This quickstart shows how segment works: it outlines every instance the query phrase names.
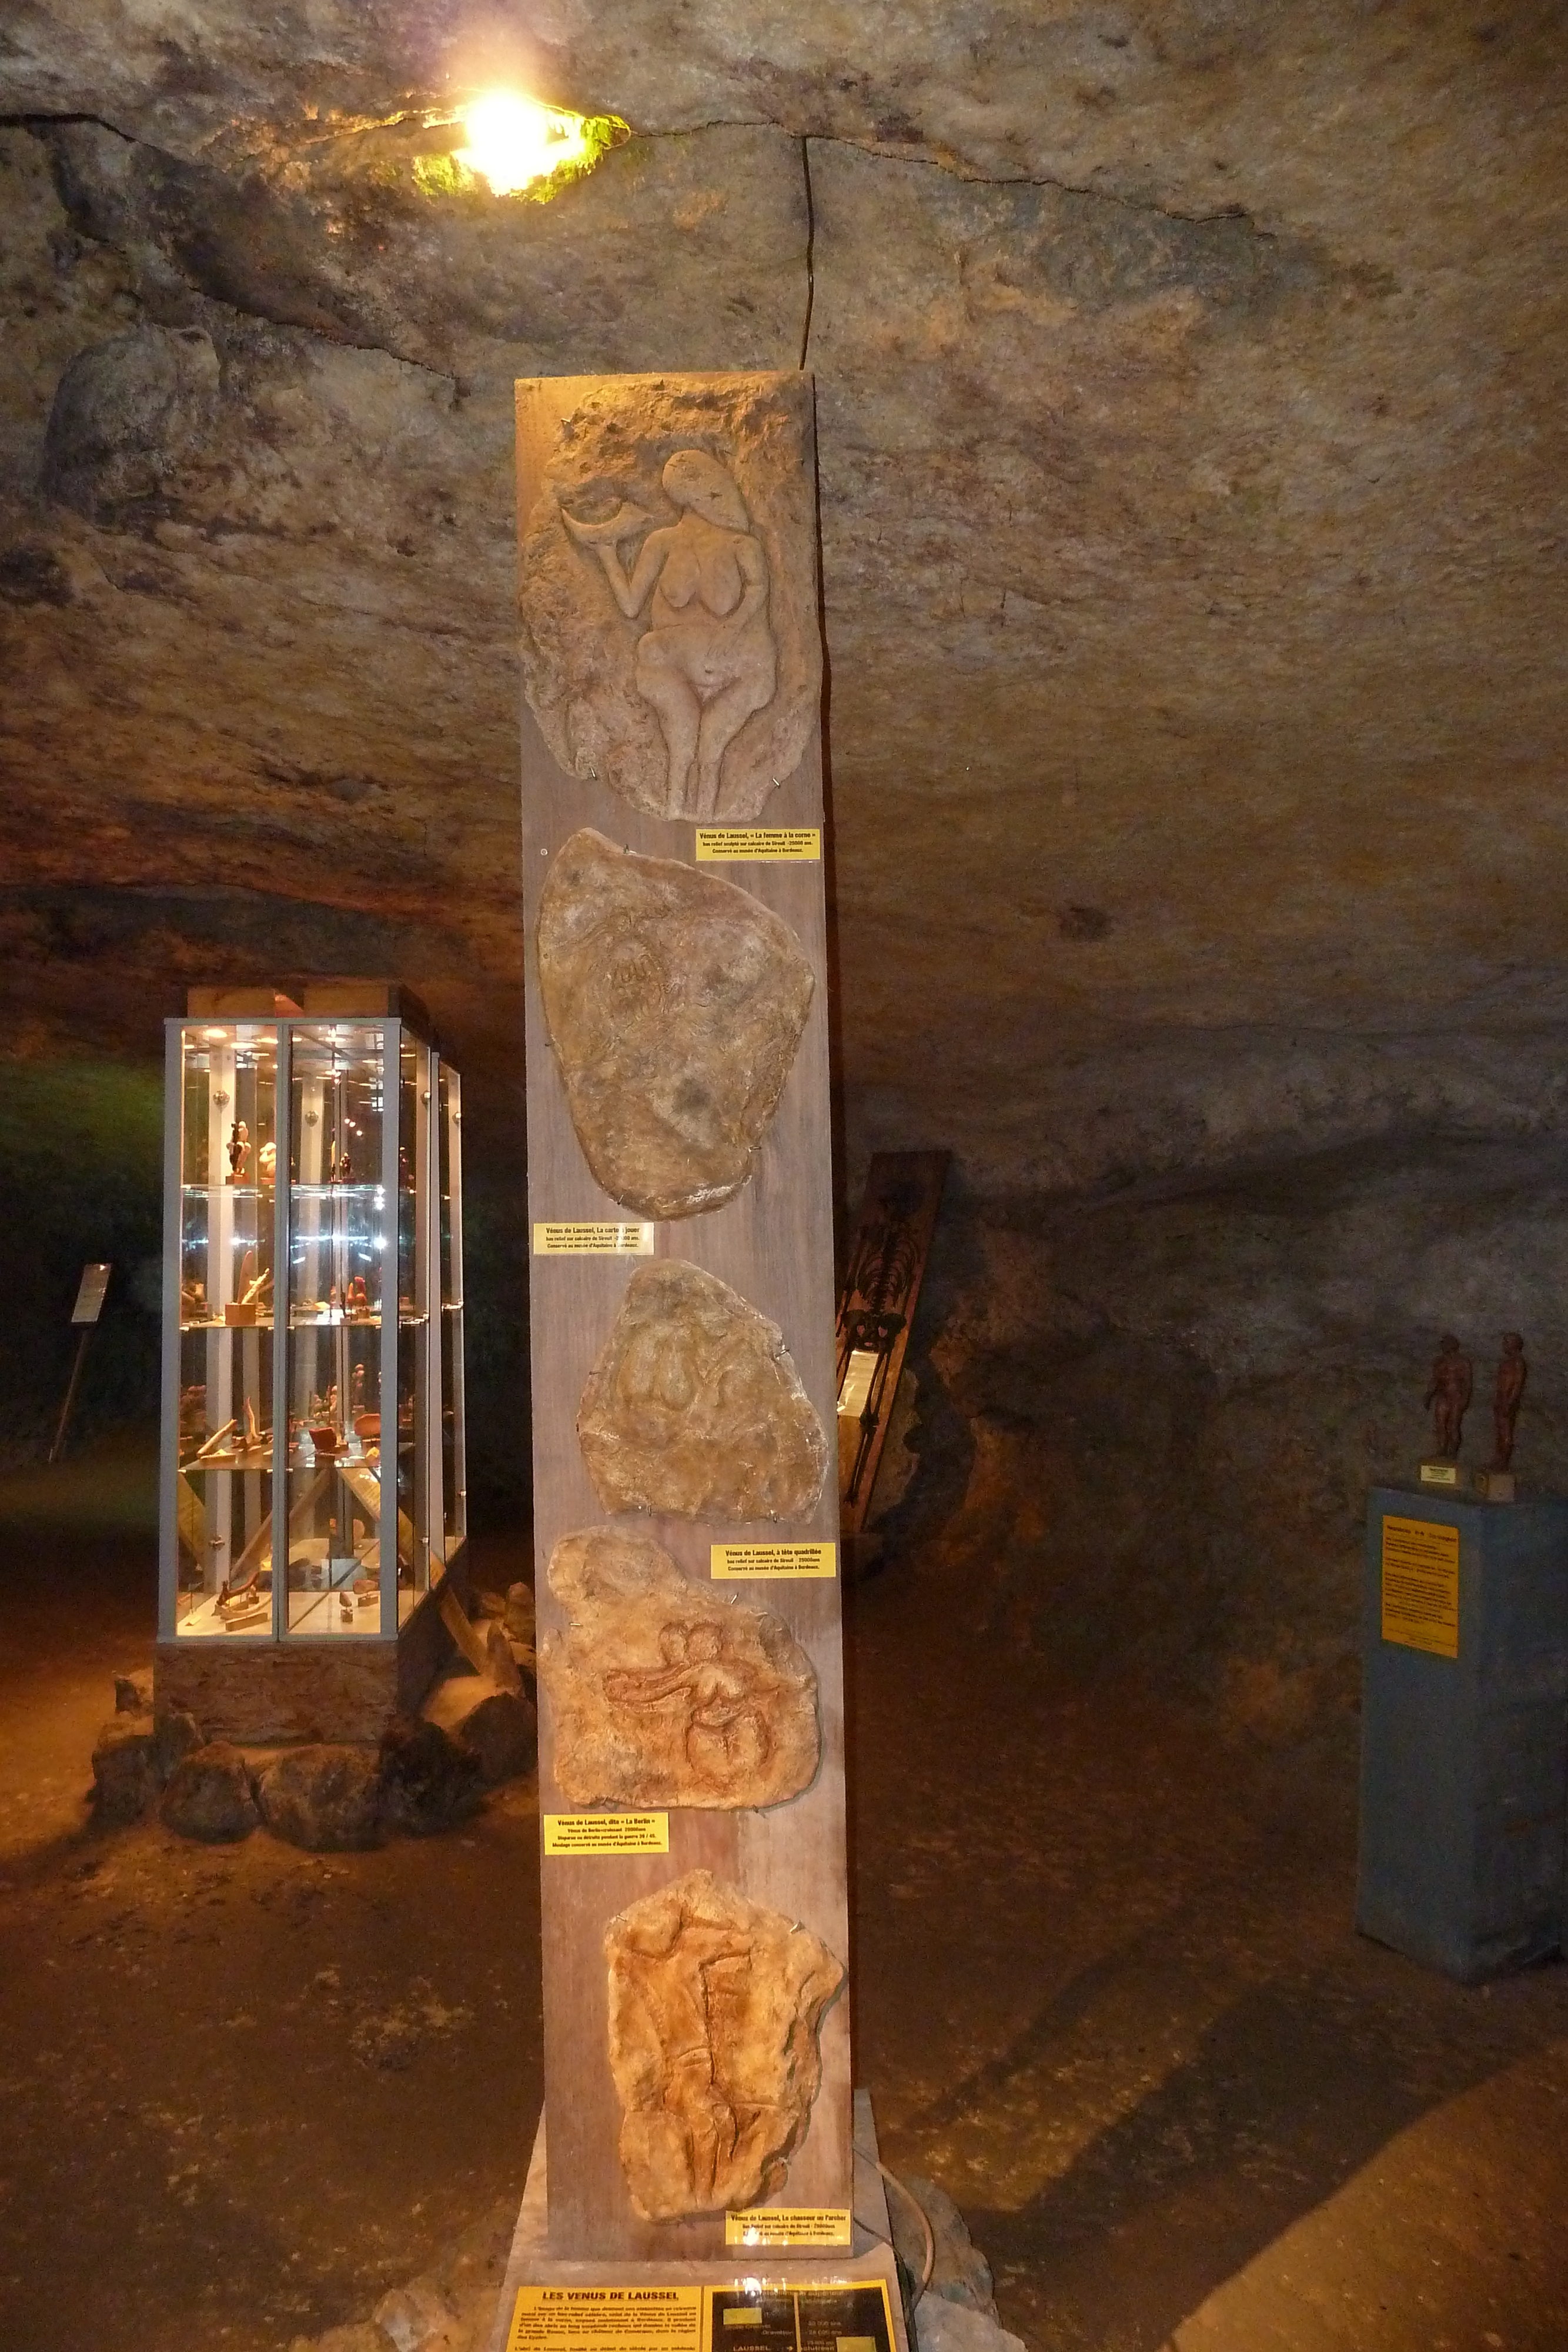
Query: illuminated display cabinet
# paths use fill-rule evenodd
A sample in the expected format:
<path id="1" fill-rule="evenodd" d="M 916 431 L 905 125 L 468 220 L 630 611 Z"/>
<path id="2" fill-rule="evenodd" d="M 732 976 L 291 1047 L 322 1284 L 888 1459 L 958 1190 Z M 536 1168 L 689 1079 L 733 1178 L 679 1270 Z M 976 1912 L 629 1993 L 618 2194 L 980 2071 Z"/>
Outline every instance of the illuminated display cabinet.
<path id="1" fill-rule="evenodd" d="M 444 1650 L 431 1597 L 461 1567 L 465 1538 L 460 1080 L 431 1043 L 426 1017 L 408 992 L 381 984 L 337 982 L 305 991 L 302 1006 L 267 992 L 193 991 L 187 1018 L 167 1024 L 164 1322 L 158 1681 L 162 1702 L 187 1706 L 212 1737 L 367 1737 L 419 1697 Z"/>

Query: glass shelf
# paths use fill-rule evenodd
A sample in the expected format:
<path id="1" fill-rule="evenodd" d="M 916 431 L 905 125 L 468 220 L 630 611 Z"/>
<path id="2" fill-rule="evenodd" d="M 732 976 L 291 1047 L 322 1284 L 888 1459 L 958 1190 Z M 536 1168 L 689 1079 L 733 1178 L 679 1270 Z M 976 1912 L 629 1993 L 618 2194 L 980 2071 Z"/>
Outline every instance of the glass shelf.
<path id="1" fill-rule="evenodd" d="M 239 1183 L 225 1181 L 219 1182 L 199 1183 L 184 1182 L 181 1188 L 183 1195 L 202 1198 L 219 1196 L 256 1199 L 272 1196 L 276 1191 L 276 1182 L 254 1183 Z"/>
<path id="2" fill-rule="evenodd" d="M 357 1180 L 349 1181 L 290 1182 L 291 1197 L 298 1200 L 320 1201 L 360 1199 L 382 1196 L 385 1189 L 379 1181 Z"/>
<path id="3" fill-rule="evenodd" d="M 227 1331 L 241 1333 L 260 1330 L 271 1331 L 275 1327 L 271 1317 L 258 1317 L 244 1323 L 231 1323 L 220 1317 L 191 1320 L 183 1318 L 179 1327 L 182 1333 Z"/>
<path id="4" fill-rule="evenodd" d="M 222 1454 L 202 1458 L 193 1457 L 179 1465 L 180 1475 L 184 1477 L 220 1472 L 236 1471 L 249 1473 L 270 1470 L 274 1448 L 269 1438 L 262 1446 L 246 1452 Z"/>

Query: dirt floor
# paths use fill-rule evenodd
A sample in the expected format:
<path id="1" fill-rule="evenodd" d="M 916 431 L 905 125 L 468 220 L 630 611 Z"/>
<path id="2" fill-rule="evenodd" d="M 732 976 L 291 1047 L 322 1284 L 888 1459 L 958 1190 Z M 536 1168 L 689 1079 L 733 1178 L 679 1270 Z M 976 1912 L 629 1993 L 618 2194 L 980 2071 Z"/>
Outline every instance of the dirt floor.
<path id="1" fill-rule="evenodd" d="M 1074 1687 L 993 1634 L 956 1633 L 946 1591 L 895 1564 L 850 1594 L 858 2071 L 874 2092 L 885 2161 L 947 2186 L 996 2269 L 1003 2319 L 1040 2352 L 1563 2352 L 1568 2326 L 1568 1971 L 1559 1964 L 1466 1992 L 1356 1938 L 1348 1926 L 1354 1855 L 1351 1760 L 1343 1749 L 1238 1748 L 1197 1717 L 1105 1683 Z M 4 2352 L 267 2352 L 368 2310 L 483 2210 L 518 2196 L 540 2096 L 536 1828 L 532 1789 L 514 1786 L 455 1837 L 317 1859 L 256 1835 L 236 1849 L 199 1849 L 147 1824 L 99 1834 L 87 1822 L 88 1759 L 116 1669 L 146 1654 L 152 1620 L 152 1452 L 129 1442 L 0 1482 L 0 2337 Z M 524 1563 L 495 1538 L 476 1546 L 481 1577 L 503 1585 Z"/>

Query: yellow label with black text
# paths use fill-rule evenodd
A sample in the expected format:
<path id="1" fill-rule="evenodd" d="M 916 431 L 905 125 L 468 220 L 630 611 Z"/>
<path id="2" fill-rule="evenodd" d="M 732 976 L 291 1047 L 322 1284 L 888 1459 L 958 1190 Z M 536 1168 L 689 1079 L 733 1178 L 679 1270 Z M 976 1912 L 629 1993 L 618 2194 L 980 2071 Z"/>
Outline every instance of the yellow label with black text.
<path id="1" fill-rule="evenodd" d="M 700 826 L 695 829 L 695 862 L 820 862 L 821 855 L 821 828 L 790 828 Z"/>
<path id="2" fill-rule="evenodd" d="M 699 2287 L 648 2286 L 543 2287 L 525 2284 L 517 2289 L 506 2352 L 701 2352 L 703 2290 Z"/>
<path id="3" fill-rule="evenodd" d="M 835 1543 L 719 1543 L 710 1546 L 710 1576 L 715 1581 L 768 1578 L 777 1580 L 832 1579 L 836 1574 L 836 1547 Z"/>
<path id="4" fill-rule="evenodd" d="M 618 1813 L 546 1814 L 543 1821 L 544 1850 L 546 1856 L 582 1856 L 606 1854 L 664 1854 L 669 1852 L 668 1815 L 664 1811 Z"/>
<path id="5" fill-rule="evenodd" d="M 761 2208 L 726 2212 L 726 2247 L 849 2247 L 852 2242 L 852 2213 L 848 2209 L 794 2209 Z"/>
<path id="6" fill-rule="evenodd" d="M 1383 1640 L 1456 1660 L 1458 1656 L 1460 1536 L 1458 1527 L 1387 1514 L 1383 1520 L 1381 1622 Z"/>
<path id="7" fill-rule="evenodd" d="M 570 1223 L 535 1222 L 533 1228 L 533 1255 L 540 1256 L 572 1255 L 653 1255 L 655 1227 L 652 1223 Z"/>

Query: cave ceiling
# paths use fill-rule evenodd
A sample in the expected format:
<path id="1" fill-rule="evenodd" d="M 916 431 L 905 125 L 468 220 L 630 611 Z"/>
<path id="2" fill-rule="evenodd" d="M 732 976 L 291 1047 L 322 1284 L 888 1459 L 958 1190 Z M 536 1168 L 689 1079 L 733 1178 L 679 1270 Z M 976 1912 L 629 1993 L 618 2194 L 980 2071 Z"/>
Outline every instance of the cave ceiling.
<path id="1" fill-rule="evenodd" d="M 147 1052 L 189 980 L 376 969 L 413 982 L 466 1065 L 507 1085 L 520 1030 L 511 382 L 519 374 L 810 365 L 817 383 L 843 1083 L 855 1138 L 957 1146 L 982 1181 L 1063 1182 L 1411 1121 L 1526 1125 L 1563 1115 L 1564 788 L 1564 11 L 1555 6 L 1173 0 L 984 5 L 549 0 L 528 10 L 333 0 L 258 12 L 225 0 L 13 0 L 0 26 L 0 949 L 12 1045 Z M 411 175 L 423 117 L 487 79 L 521 78 L 551 99 L 625 116 L 633 138 L 549 204 L 423 191 Z"/>

